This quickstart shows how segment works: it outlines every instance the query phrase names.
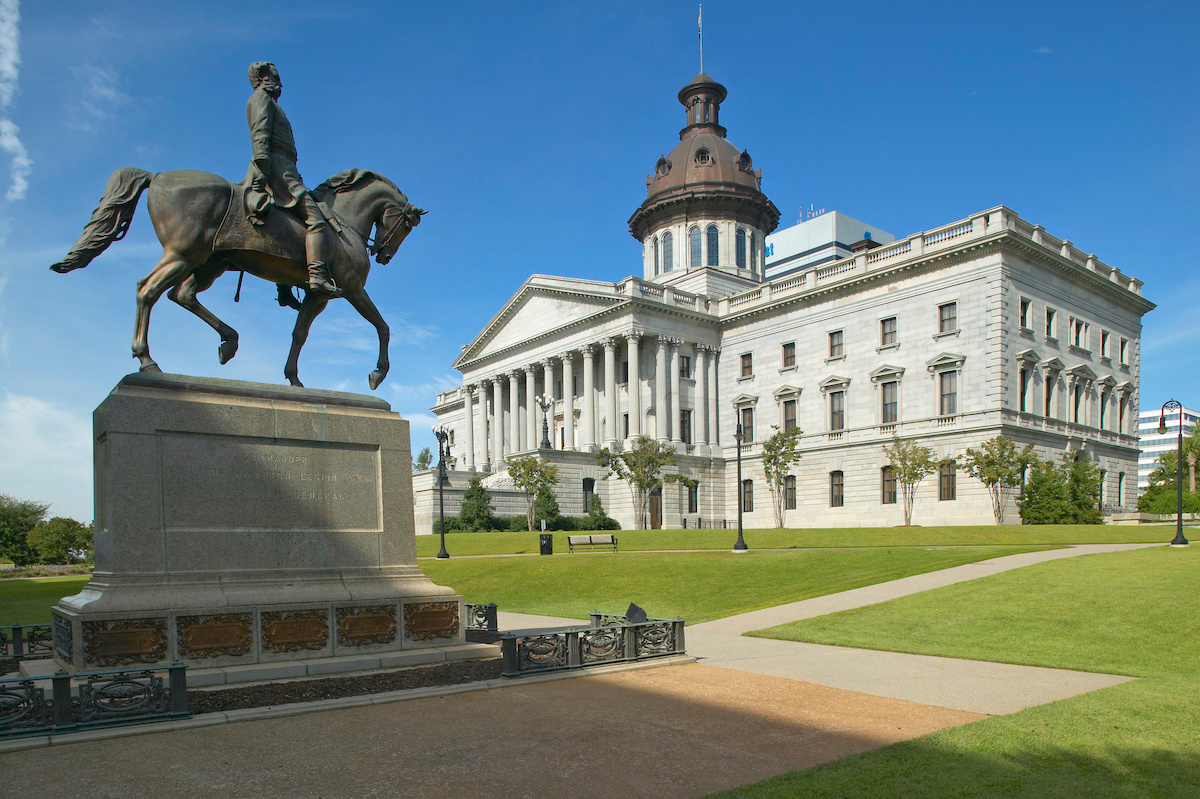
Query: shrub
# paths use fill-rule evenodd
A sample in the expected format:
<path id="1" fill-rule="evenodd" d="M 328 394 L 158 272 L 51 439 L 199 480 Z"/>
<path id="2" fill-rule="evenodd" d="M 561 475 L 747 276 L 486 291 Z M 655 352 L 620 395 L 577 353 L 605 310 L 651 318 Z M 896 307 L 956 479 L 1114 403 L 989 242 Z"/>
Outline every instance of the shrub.
<path id="1" fill-rule="evenodd" d="M 1090 461 L 1065 453 L 1060 463 L 1036 461 L 1018 503 L 1023 524 L 1098 524 L 1102 522 L 1102 514 L 1096 506 L 1099 499 L 1099 468 Z"/>

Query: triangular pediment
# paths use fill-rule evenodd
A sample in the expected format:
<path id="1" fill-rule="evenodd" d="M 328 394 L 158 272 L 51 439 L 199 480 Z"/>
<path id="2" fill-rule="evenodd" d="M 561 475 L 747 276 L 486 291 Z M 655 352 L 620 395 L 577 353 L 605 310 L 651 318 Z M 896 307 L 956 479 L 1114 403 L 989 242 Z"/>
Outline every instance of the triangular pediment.
<path id="1" fill-rule="evenodd" d="M 833 375 L 818 383 L 818 387 L 824 392 L 833 389 L 840 389 L 846 387 L 850 382 L 850 378 L 836 375 Z"/>
<path id="2" fill-rule="evenodd" d="M 772 393 L 776 399 L 786 396 L 798 395 L 802 392 L 802 388 L 788 384 L 784 384 Z"/>
<path id="3" fill-rule="evenodd" d="M 535 275 L 531 277 L 467 346 L 455 362 L 455 367 L 508 350 L 524 342 L 533 341 L 555 332 L 574 327 L 627 301 L 626 296 L 618 294 L 613 283 Z"/>
<path id="4" fill-rule="evenodd" d="M 732 400 L 732 404 L 735 406 L 749 405 L 756 404 L 758 400 L 758 396 L 744 393 L 737 396 Z"/>
<path id="5" fill-rule="evenodd" d="M 1097 376 L 1093 370 L 1085 364 L 1079 364 L 1067 370 L 1067 374 L 1072 376 L 1079 377 L 1089 380 L 1095 380 Z"/>
<path id="6" fill-rule="evenodd" d="M 1104 388 L 1111 388 L 1115 386 L 1116 382 L 1110 374 L 1101 378 L 1096 381 L 1097 386 Z"/>
<path id="7" fill-rule="evenodd" d="M 869 376 L 874 383 L 884 379 L 895 378 L 897 379 L 903 376 L 905 369 L 903 367 L 887 364 L 885 364 L 869 373 Z"/>
<path id="8" fill-rule="evenodd" d="M 1037 364 L 1041 359 L 1038 353 L 1033 349 L 1027 349 L 1019 352 L 1016 355 L 1017 360 L 1030 364 Z"/>
<path id="9" fill-rule="evenodd" d="M 1061 372 L 1064 368 L 1064 363 L 1058 358 L 1054 358 L 1042 364 L 1047 371 L 1057 371 Z"/>
<path id="10" fill-rule="evenodd" d="M 927 368 L 932 372 L 940 369 L 961 367 L 965 360 L 965 355 L 944 352 L 927 362 Z"/>

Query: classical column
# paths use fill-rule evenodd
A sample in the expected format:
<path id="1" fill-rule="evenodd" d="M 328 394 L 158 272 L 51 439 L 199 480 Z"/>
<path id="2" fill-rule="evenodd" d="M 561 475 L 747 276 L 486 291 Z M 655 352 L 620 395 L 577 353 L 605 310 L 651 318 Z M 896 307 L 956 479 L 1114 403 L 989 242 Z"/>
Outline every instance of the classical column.
<path id="1" fill-rule="evenodd" d="M 582 446 L 585 451 L 594 451 L 596 438 L 595 433 L 594 348 L 591 344 L 581 348 L 583 359 L 583 402 L 581 424 Z"/>
<path id="2" fill-rule="evenodd" d="M 543 368 L 544 394 L 551 399 L 555 398 L 554 375 L 554 364 L 552 358 L 547 358 L 541 361 Z M 555 432 L 555 428 L 553 415 L 554 411 L 552 407 L 546 420 L 551 449 L 556 449 Z"/>
<path id="3" fill-rule="evenodd" d="M 503 421 L 502 404 L 502 377 L 498 376 L 491 379 L 492 389 L 492 422 L 490 427 L 491 433 L 491 446 L 493 471 L 501 470 L 504 459 L 503 454 L 503 434 L 502 425 Z"/>
<path id="4" fill-rule="evenodd" d="M 629 439 L 635 439 L 641 435 L 642 408 L 640 382 L 640 360 L 639 343 L 641 335 L 639 330 L 626 333 L 629 369 L 628 387 L 629 431 Z"/>
<path id="5" fill-rule="evenodd" d="M 604 440 L 604 446 L 612 451 L 617 451 L 617 433 L 619 429 L 617 422 L 617 409 L 616 342 L 615 338 L 607 338 L 602 341 L 604 349 L 604 375 L 606 414 L 607 419 Z"/>
<path id="6" fill-rule="evenodd" d="M 718 369 L 718 360 L 720 349 L 714 347 L 710 349 L 712 356 L 708 374 L 708 414 L 710 421 L 710 431 L 709 444 L 715 446 L 720 444 L 720 425 L 718 411 L 717 381 Z"/>
<path id="7" fill-rule="evenodd" d="M 509 375 L 509 440 L 508 453 L 514 453 L 520 450 L 520 426 L 519 409 L 520 399 L 519 395 L 521 370 L 513 370 Z"/>
<path id="8" fill-rule="evenodd" d="M 655 387 L 654 394 L 654 402 L 656 421 L 656 439 L 661 443 L 666 443 L 669 439 L 669 412 L 667 408 L 667 349 L 670 339 L 660 334 L 657 338 Z"/>
<path id="9" fill-rule="evenodd" d="M 574 427 L 574 361 L 574 352 L 568 351 L 559 356 L 563 367 L 563 404 L 564 426 L 564 450 L 575 450 Z"/>
<path id="10" fill-rule="evenodd" d="M 706 449 L 709 441 L 708 389 L 707 374 L 707 355 L 710 349 L 707 345 L 696 344 L 694 348 L 696 360 L 694 384 L 696 388 L 695 415 L 693 422 L 695 437 L 698 444 Z"/>
<path id="11" fill-rule="evenodd" d="M 523 368 L 525 379 L 526 409 L 526 430 L 525 439 L 526 449 L 539 449 L 540 439 L 538 421 L 538 408 L 536 400 L 536 371 L 534 366 L 527 366 Z"/>
<path id="12" fill-rule="evenodd" d="M 474 426 L 474 396 L 476 385 L 471 384 L 464 387 L 466 419 L 465 436 L 465 466 L 468 471 L 475 471 Z"/>
<path id="13" fill-rule="evenodd" d="M 670 344 L 670 374 L 671 392 L 670 396 L 671 412 L 671 440 L 679 450 L 681 443 L 681 413 L 680 390 L 680 362 L 679 349 L 682 342 L 678 339 L 671 339 Z"/>

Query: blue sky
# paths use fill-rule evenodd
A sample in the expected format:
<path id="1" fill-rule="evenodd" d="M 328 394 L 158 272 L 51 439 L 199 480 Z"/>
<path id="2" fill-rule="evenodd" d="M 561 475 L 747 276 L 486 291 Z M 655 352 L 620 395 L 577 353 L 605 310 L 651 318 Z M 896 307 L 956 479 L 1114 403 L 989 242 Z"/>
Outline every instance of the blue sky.
<path id="1" fill-rule="evenodd" d="M 430 443 L 434 392 L 459 384 L 452 359 L 531 272 L 615 280 L 640 271 L 640 250 L 625 223 L 645 195 L 644 176 L 675 142 L 684 117 L 674 95 L 698 70 L 695 2 L 313 3 L 27 2 L 0 2 L 0 493 L 52 503 L 51 514 L 92 517 L 90 413 L 135 363 L 129 356 L 135 284 L 162 254 L 142 204 L 129 235 L 87 268 L 64 276 L 47 271 L 79 234 L 113 169 L 128 164 L 155 172 L 190 167 L 240 180 L 249 158 L 246 67 L 256 59 L 276 62 L 308 185 L 349 167 L 383 172 L 429 213 L 388 267 L 375 266 L 368 288 L 393 329 L 391 374 L 377 393 L 412 423 L 414 451 Z M 942 225 L 1001 203 L 1143 282 L 1145 295 L 1159 306 L 1144 319 L 1141 398 L 1145 408 L 1173 397 L 1200 406 L 1196 351 L 1200 280 L 1191 239 L 1199 218 L 1198 3 L 797 3 L 705 2 L 705 70 L 730 90 L 721 115 L 733 143 L 750 151 L 786 226 L 810 205 L 846 213 L 901 236 Z M 242 335 L 238 357 L 222 368 L 213 331 L 166 299 L 155 308 L 151 351 L 164 371 L 280 383 L 294 315 L 275 306 L 273 287 L 250 277 L 234 305 L 235 276 L 222 277 L 202 299 Z M 366 392 L 375 349 L 373 330 L 344 303 L 334 303 L 316 323 L 300 363 L 308 386 Z"/>

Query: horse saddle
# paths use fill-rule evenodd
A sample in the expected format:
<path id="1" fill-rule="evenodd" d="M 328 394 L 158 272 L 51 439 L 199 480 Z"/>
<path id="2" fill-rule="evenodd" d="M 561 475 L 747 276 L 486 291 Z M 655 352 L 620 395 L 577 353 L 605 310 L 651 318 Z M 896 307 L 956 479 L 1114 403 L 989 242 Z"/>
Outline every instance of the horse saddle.
<path id="1" fill-rule="evenodd" d="M 304 263 L 306 259 L 305 242 L 306 228 L 302 217 L 296 211 L 280 208 L 271 204 L 260 217 L 262 224 L 252 224 L 247 213 L 248 209 L 260 203 L 248 180 L 241 183 L 231 183 L 232 193 L 231 199 L 214 241 L 213 252 L 230 250 L 253 251 Z M 335 232 L 340 229 L 331 208 L 325 203 L 317 204 Z"/>

